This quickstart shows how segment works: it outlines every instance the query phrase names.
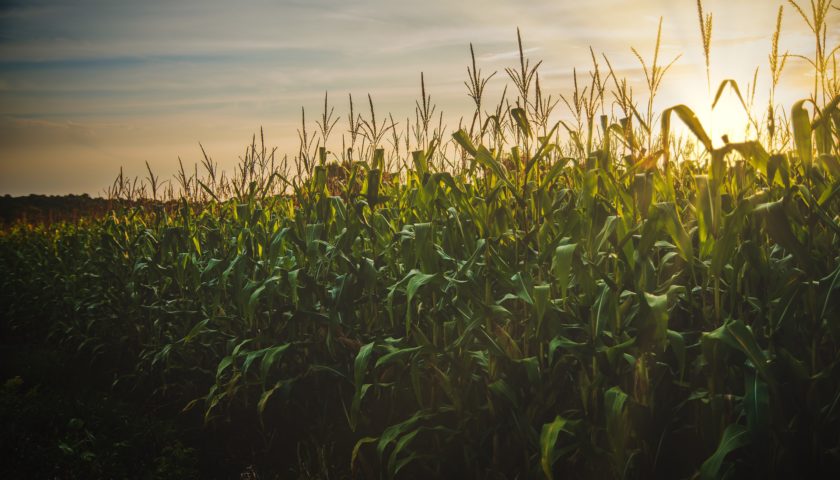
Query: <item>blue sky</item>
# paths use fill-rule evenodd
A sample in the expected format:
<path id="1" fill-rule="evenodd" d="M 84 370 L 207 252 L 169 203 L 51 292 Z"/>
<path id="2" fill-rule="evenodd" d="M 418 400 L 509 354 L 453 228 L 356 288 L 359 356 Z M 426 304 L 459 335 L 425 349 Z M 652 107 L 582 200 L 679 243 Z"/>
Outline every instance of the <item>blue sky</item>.
<path id="1" fill-rule="evenodd" d="M 0 8 L 0 194 L 101 193 L 123 165 L 128 175 L 143 175 L 145 160 L 165 176 L 175 171 L 179 155 L 188 164 L 200 159 L 199 141 L 223 167 L 231 168 L 254 132 L 263 126 L 269 143 L 290 154 L 295 153 L 302 105 L 314 121 L 327 90 L 339 114 L 346 115 L 348 92 L 361 103 L 370 92 L 380 113 L 391 112 L 399 119 L 413 114 L 421 70 L 425 74 L 427 89 L 451 126 L 471 112 L 465 86 L 470 41 L 475 45 L 480 68 L 486 73 L 499 71 L 488 89 L 492 101 L 505 83 L 504 68 L 516 62 L 516 28 L 521 27 L 528 57 L 544 61 L 541 74 L 543 89 L 555 95 L 570 92 L 572 67 L 584 72 L 589 66 L 589 47 L 608 55 L 615 68 L 636 84 L 642 77 L 630 46 L 647 55 L 652 50 L 659 16 L 663 17 L 663 57 L 682 56 L 666 79 L 659 105 L 707 101 L 695 0 L 594 0 L 587 2 L 555 1 L 335 1 L 96 1 L 92 0 L 3 1 Z M 714 16 L 712 84 L 729 77 L 745 85 L 758 65 L 760 85 L 766 85 L 767 60 L 778 0 L 707 0 L 704 5 Z M 788 5 L 785 12 L 781 49 L 808 55 L 813 47 L 802 22 Z M 803 62 L 791 61 L 785 74 L 783 102 L 808 95 L 809 77 Z M 840 26 L 840 12 L 832 12 L 830 22 Z M 836 43 L 838 29 L 829 34 Z"/>

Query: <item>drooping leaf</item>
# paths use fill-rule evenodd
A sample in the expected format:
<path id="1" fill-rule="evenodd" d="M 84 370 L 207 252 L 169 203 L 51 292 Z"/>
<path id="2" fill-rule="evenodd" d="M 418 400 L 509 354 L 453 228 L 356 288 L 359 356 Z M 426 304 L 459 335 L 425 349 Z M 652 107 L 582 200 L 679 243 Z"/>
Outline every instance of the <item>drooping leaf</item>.
<path id="1" fill-rule="evenodd" d="M 516 273 L 511 277 L 511 281 L 515 290 L 515 298 L 517 298 L 529 305 L 534 305 L 534 301 L 529 291 L 529 285 L 526 285 L 525 280 L 521 273 Z"/>
<path id="2" fill-rule="evenodd" d="M 766 381 L 770 382 L 773 380 L 768 367 L 768 359 L 767 355 L 760 347 L 751 329 L 739 320 L 732 320 L 730 319 L 717 329 L 703 334 L 702 338 L 704 342 L 713 341 L 717 341 L 722 342 L 732 348 L 741 351 L 750 361 L 754 367 Z"/>
<path id="3" fill-rule="evenodd" d="M 470 155 L 474 157 L 477 153 L 477 150 L 470 139 L 468 133 L 462 129 L 460 129 L 452 135 L 453 137 L 460 146 Z"/>
<path id="4" fill-rule="evenodd" d="M 738 424 L 730 424 L 725 430 L 715 452 L 703 463 L 700 469 L 700 478 L 703 480 L 712 480 L 720 478 L 721 472 L 721 468 L 727 455 L 736 450 L 750 444 L 750 437 L 746 427 Z"/>
<path id="5" fill-rule="evenodd" d="M 766 227 L 771 239 L 791 253 L 801 261 L 808 263 L 808 256 L 805 248 L 796 237 L 791 227 L 790 220 L 785 210 L 784 200 L 777 200 L 779 201 L 765 203 L 756 207 L 754 211 L 764 219 Z"/>
<path id="6" fill-rule="evenodd" d="M 543 425 L 540 437 L 540 462 L 543 472 L 548 480 L 553 480 L 552 466 L 555 460 L 555 447 L 559 434 L 564 428 L 567 421 L 562 417 L 558 415 L 553 421 Z"/>
<path id="7" fill-rule="evenodd" d="M 265 409 L 270 399 L 276 391 L 276 390 L 282 386 L 282 382 L 278 381 L 272 388 L 267 390 L 263 391 L 257 404 L 258 412 L 261 417 L 264 413 Z"/>
<path id="8" fill-rule="evenodd" d="M 680 104 L 666 109 L 662 112 L 661 119 L 661 134 L 662 138 L 670 138 L 670 131 L 671 113 L 676 114 L 695 136 L 705 148 L 708 152 L 712 152 L 712 142 L 699 120 L 691 109 L 685 105 Z M 666 161 L 668 161 L 667 154 L 668 150 L 666 146 Z"/>
<path id="9" fill-rule="evenodd" d="M 732 79 L 724 79 L 720 84 L 714 98 L 712 105 L 712 109 L 714 109 L 727 86 L 731 87 L 731 88 L 735 93 L 741 105 L 748 114 L 749 110 L 742 96 L 736 81 Z"/>
<path id="10" fill-rule="evenodd" d="M 560 285 L 562 298 L 566 299 L 569 283 L 572 259 L 577 245 L 576 243 L 557 246 L 555 250 L 552 259 L 552 272 L 555 279 Z"/>
<path id="11" fill-rule="evenodd" d="M 268 378 L 268 374 L 273 365 L 280 359 L 283 354 L 290 346 L 290 344 L 285 344 L 267 349 L 262 359 L 260 366 L 260 374 L 262 383 L 264 386 Z"/>

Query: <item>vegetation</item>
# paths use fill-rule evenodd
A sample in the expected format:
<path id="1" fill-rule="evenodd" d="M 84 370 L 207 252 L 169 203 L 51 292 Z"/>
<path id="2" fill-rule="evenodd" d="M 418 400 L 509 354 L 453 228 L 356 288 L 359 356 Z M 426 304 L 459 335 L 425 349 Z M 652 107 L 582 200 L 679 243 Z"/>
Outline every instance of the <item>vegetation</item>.
<path id="1" fill-rule="evenodd" d="M 60 221 L 75 221 L 84 216 L 104 216 L 112 210 L 114 202 L 99 198 L 92 198 L 85 194 L 81 195 L 50 196 L 32 194 L 25 197 L 13 197 L 6 195 L 0 198 L 0 224 L 10 226 L 16 222 L 25 223 L 52 223 Z"/>
<path id="2" fill-rule="evenodd" d="M 824 43 L 831 2 L 815 0 L 808 12 L 791 2 L 813 29 L 815 83 L 810 98 L 783 109 L 771 101 L 762 117 L 750 113 L 749 141 L 715 147 L 706 128 L 684 104 L 656 113 L 652 103 L 669 65 L 659 59 L 659 33 L 651 61 L 638 52 L 648 89 L 641 107 L 627 81 L 616 76 L 607 58 L 594 55 L 587 85 L 557 99 L 540 90 L 539 66 L 520 53 L 520 63 L 506 72 L 512 84 L 491 112 L 485 109 L 484 89 L 490 78 L 478 69 L 474 54 L 466 84 L 476 110 L 450 137 L 423 85 L 413 123 L 377 116 L 371 99 L 368 113 L 357 114 L 351 99 L 348 130 L 336 155 L 328 149 L 337 120 L 327 98 L 314 135 L 303 120 L 299 155 L 281 158 L 254 139 L 233 176 L 227 178 L 206 155 L 202 171 L 181 169 L 169 191 L 180 190 L 176 204 L 159 204 L 163 183 L 151 172 L 141 187 L 120 176 L 110 190 L 112 197 L 146 196 L 152 202 L 124 205 L 102 218 L 38 225 L 18 223 L 0 234 L 0 277 L 4 327 L 28 339 L 47 339 L 113 377 L 113 389 L 179 410 L 208 431 L 230 437 L 230 445 L 263 476 L 295 474 L 304 478 L 562 478 L 783 478 L 840 470 L 840 290 L 840 83 L 836 74 L 836 52 Z M 778 24 L 769 60 L 774 91 L 788 55 L 778 53 Z M 713 55 L 711 17 L 699 10 L 705 56 Z M 752 104 L 732 80 L 722 82 L 711 104 L 729 87 L 745 106 Z M 561 100 L 572 120 L 553 123 L 550 118 Z M 674 137 L 672 126 L 686 124 L 690 138 Z"/>

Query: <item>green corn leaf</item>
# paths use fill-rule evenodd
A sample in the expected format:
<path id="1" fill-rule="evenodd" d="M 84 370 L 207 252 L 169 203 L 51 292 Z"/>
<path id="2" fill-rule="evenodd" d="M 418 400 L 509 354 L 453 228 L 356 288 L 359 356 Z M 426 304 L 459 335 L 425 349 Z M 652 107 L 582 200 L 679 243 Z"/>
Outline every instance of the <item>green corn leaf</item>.
<path id="1" fill-rule="evenodd" d="M 389 478 L 395 478 L 401 469 L 416 458 L 417 458 L 417 453 L 415 452 L 408 455 L 407 457 L 397 461 L 399 455 L 422 430 L 420 429 L 416 429 L 402 436 L 397 440 L 391 453 L 389 456 L 388 467 Z"/>
<path id="2" fill-rule="evenodd" d="M 755 141 L 748 141 L 750 142 L 734 143 L 729 143 L 723 148 L 727 150 L 733 150 L 741 154 L 749 163 L 753 168 L 760 172 L 766 172 L 770 156 L 769 154 L 759 142 Z M 768 178 L 768 183 L 772 181 Z"/>
<path id="3" fill-rule="evenodd" d="M 712 109 L 714 109 L 727 86 L 731 87 L 731 88 L 735 93 L 742 107 L 744 108 L 745 112 L 749 113 L 749 109 L 746 104 L 741 94 L 738 86 L 736 81 L 732 79 L 724 79 L 720 84 L 714 98 L 712 105 Z"/>
<path id="4" fill-rule="evenodd" d="M 638 324 L 637 344 L 644 348 L 651 348 L 663 350 L 666 344 L 669 318 L 668 307 L 667 303 L 668 299 L 667 294 L 660 295 L 656 295 L 645 292 L 643 296 L 644 314 L 638 317 Z"/>
<path id="5" fill-rule="evenodd" d="M 555 248 L 554 254 L 552 260 L 552 272 L 555 279 L 559 284 L 561 288 L 561 295 L 564 300 L 567 296 L 567 291 L 570 280 L 571 265 L 573 257 L 577 244 L 573 243 L 559 246 Z"/>
<path id="6" fill-rule="evenodd" d="M 804 108 L 804 104 L 810 100 L 800 100 L 793 105 L 791 112 L 791 122 L 793 131 L 794 141 L 798 157 L 805 166 L 809 166 L 813 163 L 812 140 L 812 126 L 810 120 L 808 111 Z"/>
<path id="7" fill-rule="evenodd" d="M 383 356 L 378 359 L 375 364 L 375 368 L 379 368 L 382 366 L 387 365 L 391 363 L 400 361 L 404 361 L 404 357 L 410 356 L 413 353 L 420 351 L 423 347 L 421 346 L 417 346 L 408 348 L 398 349 Z"/>
<path id="8" fill-rule="evenodd" d="M 693 268 L 694 249 L 689 235 L 679 217 L 677 212 L 676 207 L 673 203 L 659 203 L 655 204 L 657 219 L 671 238 L 677 247 L 682 258 L 687 262 L 689 269 Z"/>
<path id="9" fill-rule="evenodd" d="M 298 269 L 287 272 L 287 279 L 289 283 L 289 288 L 292 300 L 292 301 L 296 307 L 300 301 L 298 294 L 298 280 L 300 269 Z"/>
<path id="10" fill-rule="evenodd" d="M 422 223 L 417 223 L 413 225 L 415 239 L 414 246 L 415 253 L 420 263 L 421 268 L 427 272 L 434 272 L 436 265 L 434 254 L 434 235 L 431 223 L 426 222 Z"/>
<path id="11" fill-rule="evenodd" d="M 544 191 L 553 184 L 553 183 L 567 167 L 568 162 L 573 159 L 566 157 L 556 159 L 554 163 L 544 177 L 541 178 L 540 189 Z"/>
<path id="12" fill-rule="evenodd" d="M 242 372 L 243 376 L 246 375 L 254 361 L 258 358 L 264 356 L 268 349 L 269 348 L 258 350 L 251 352 L 247 354 L 242 366 Z"/>
<path id="13" fill-rule="evenodd" d="M 556 352 L 560 349 L 574 351 L 584 349 L 588 344 L 584 342 L 576 342 L 564 337 L 555 337 L 549 342 L 548 355 L 548 365 L 553 365 Z"/>
<path id="14" fill-rule="evenodd" d="M 539 333 L 550 299 L 550 285 L 544 284 L 534 286 L 533 292 L 533 296 L 535 311 L 537 318 L 537 330 Z"/>
<path id="15" fill-rule="evenodd" d="M 553 480 L 552 466 L 555 460 L 555 447 L 559 435 L 566 425 L 567 420 L 558 415 L 552 422 L 543 425 L 540 437 L 540 453 L 541 451 L 540 461 L 543 472 L 548 480 Z"/>
<path id="16" fill-rule="evenodd" d="M 823 107 L 816 117 L 813 123 L 814 127 L 825 125 L 828 125 L 831 121 L 832 116 L 840 112 L 840 95 L 837 95 Z"/>
<path id="17" fill-rule="evenodd" d="M 557 123 L 546 136 L 540 138 L 540 146 L 525 166 L 525 176 L 526 180 L 532 168 L 552 150 L 553 145 L 551 141 L 560 123 Z"/>
<path id="18" fill-rule="evenodd" d="M 371 170 L 379 170 L 381 171 L 384 167 L 385 150 L 382 148 L 378 148 L 374 150 L 373 160 L 371 166 Z"/>
<path id="19" fill-rule="evenodd" d="M 711 252 L 715 240 L 718 210 L 715 206 L 719 203 L 719 199 L 716 193 L 716 188 L 717 182 L 706 175 L 696 175 L 695 179 L 697 187 L 697 204 L 696 206 L 698 230 L 701 250 L 699 255 L 707 255 Z"/>
<path id="20" fill-rule="evenodd" d="M 361 406 L 361 401 L 369 386 L 363 383 L 365 374 L 367 369 L 374 346 L 374 341 L 361 347 L 358 352 L 354 362 L 354 379 L 355 391 L 350 412 L 350 425 L 352 430 L 355 431 L 359 418 Z"/>
<path id="21" fill-rule="evenodd" d="M 203 332 L 206 328 L 210 320 L 208 317 L 195 325 L 190 331 L 182 340 L 183 343 L 188 343 L 194 338 Z"/>
<path id="22" fill-rule="evenodd" d="M 382 457 L 387 447 L 401 435 L 415 426 L 419 422 L 428 418 L 430 414 L 424 410 L 420 410 L 405 421 L 387 427 L 379 438 L 377 446 L 377 451 L 380 457 Z"/>
<path id="23" fill-rule="evenodd" d="M 282 356 L 285 351 L 290 347 L 290 344 L 285 344 L 267 349 L 262 359 L 260 366 L 260 373 L 262 385 L 265 385 L 271 368 Z"/>
<path id="24" fill-rule="evenodd" d="M 768 359 L 766 354 L 759 346 L 751 329 L 739 319 L 725 323 L 725 327 L 728 333 L 737 344 L 739 349 L 744 352 L 762 376 L 769 380 L 771 379 L 768 368 Z"/>
<path id="25" fill-rule="evenodd" d="M 834 179 L 840 179 L 840 159 L 837 155 L 825 154 L 821 154 L 819 157 L 821 163 Z"/>
<path id="26" fill-rule="evenodd" d="M 425 274 L 416 270 L 408 274 L 411 275 L 406 287 L 406 298 L 407 309 L 406 316 L 407 328 L 406 333 L 408 332 L 410 327 L 408 326 L 412 315 L 412 301 L 420 287 L 431 282 L 437 278 L 439 274 Z"/>
<path id="27" fill-rule="evenodd" d="M 579 132 L 575 129 L 571 128 L 567 123 L 561 120 L 560 123 L 566 130 L 577 148 L 577 152 L 584 156 L 585 152 L 585 147 L 581 141 Z"/>
<path id="28" fill-rule="evenodd" d="M 667 333 L 669 344 L 675 356 L 676 356 L 680 373 L 680 380 L 684 377 L 686 361 L 686 349 L 685 340 L 682 334 L 672 330 L 668 330 Z"/>
<path id="29" fill-rule="evenodd" d="M 414 164 L 415 170 L 418 176 L 422 178 L 424 174 L 428 172 L 428 167 L 426 155 L 424 151 L 421 150 L 412 152 L 412 157 Z"/>
<path id="30" fill-rule="evenodd" d="M 768 158 L 766 172 L 768 183 L 776 183 L 783 186 L 788 187 L 790 186 L 790 176 L 787 155 L 775 154 Z"/>
<path id="31" fill-rule="evenodd" d="M 233 360 L 233 356 L 225 356 L 219 363 L 217 367 L 216 377 L 218 382 L 221 377 L 224 371 L 232 364 Z"/>
<path id="32" fill-rule="evenodd" d="M 615 232 L 618 225 L 618 217 L 614 215 L 610 215 L 606 220 L 597 236 L 596 236 L 594 244 L 594 252 L 600 252 L 604 251 L 604 246 L 613 235 Z"/>
<path id="33" fill-rule="evenodd" d="M 700 478 L 703 480 L 713 480 L 721 477 L 721 468 L 726 457 L 730 453 L 738 449 L 750 444 L 750 437 L 746 427 L 738 424 L 730 424 L 724 432 L 716 450 L 702 465 L 700 471 Z"/>
<path id="34" fill-rule="evenodd" d="M 661 134 L 662 138 L 670 138 L 670 131 L 671 113 L 676 114 L 702 144 L 708 152 L 713 151 L 712 142 L 699 120 L 691 109 L 685 105 L 678 105 L 666 109 L 662 112 L 661 119 Z M 668 149 L 666 146 L 666 160 L 668 159 L 667 155 Z"/>
<path id="35" fill-rule="evenodd" d="M 363 445 L 375 442 L 378 440 L 378 437 L 364 437 L 356 442 L 352 451 L 350 463 L 351 470 L 355 475 L 356 469 L 356 461 L 358 457 L 360 450 Z"/>
<path id="36" fill-rule="evenodd" d="M 760 377 L 749 371 L 745 371 L 745 394 L 743 400 L 744 409 L 746 413 L 748 429 L 751 433 L 754 442 L 763 442 L 767 437 L 770 424 L 770 401 L 768 385 Z"/>
<path id="37" fill-rule="evenodd" d="M 499 379 L 487 386 L 488 390 L 498 397 L 510 403 L 513 407 L 518 408 L 519 402 L 516 394 L 509 384 L 502 379 Z"/>
<path id="38" fill-rule="evenodd" d="M 516 290 L 515 298 L 517 298 L 529 305 L 534 305 L 534 301 L 529 292 L 528 284 L 527 286 L 521 273 L 516 273 L 511 277 L 511 281 L 513 285 Z"/>
<path id="39" fill-rule="evenodd" d="M 814 137 L 816 142 L 816 148 L 819 155 L 826 155 L 830 154 L 834 145 L 833 132 L 837 132 L 840 127 L 840 95 L 838 95 L 822 108 L 813 122 Z M 834 120 L 834 127 L 832 130 L 832 117 Z"/>
<path id="40" fill-rule="evenodd" d="M 607 317 L 612 310 L 611 305 L 611 300 L 608 300 L 608 296 L 611 290 L 609 285 L 605 283 L 601 286 L 601 291 L 594 305 L 594 324 L 592 332 L 594 339 L 601 335 L 607 322 L 606 321 Z"/>
<path id="41" fill-rule="evenodd" d="M 314 169 L 314 173 L 312 181 L 312 189 L 313 193 L 319 194 L 323 194 L 326 192 L 327 178 L 327 171 L 325 166 L 318 165 Z"/>
<path id="42" fill-rule="evenodd" d="M 646 218 L 650 209 L 653 192 L 653 184 L 652 177 L 648 174 L 635 174 L 633 185 L 633 195 L 636 202 L 636 207 L 641 217 Z"/>
<path id="43" fill-rule="evenodd" d="M 474 158 L 481 165 L 493 172 L 493 174 L 509 188 L 514 189 L 514 185 L 510 182 L 505 173 L 504 168 L 493 156 L 487 148 L 483 146 L 479 146 L 477 152 Z"/>
<path id="44" fill-rule="evenodd" d="M 704 342 L 713 341 L 720 341 L 732 348 L 741 351 L 750 361 L 754 367 L 767 382 L 773 381 L 769 370 L 767 354 L 761 349 L 751 329 L 739 320 L 728 320 L 722 326 L 711 332 L 704 333 L 702 338 Z"/>
<path id="45" fill-rule="evenodd" d="M 522 135 L 526 138 L 530 138 L 532 135 L 530 124 L 527 118 L 527 115 L 524 109 L 520 108 L 513 108 L 510 112 L 512 117 L 515 121 L 518 128 Z"/>
<path id="46" fill-rule="evenodd" d="M 261 417 L 264 412 L 268 402 L 278 388 L 282 387 L 282 382 L 277 382 L 271 389 L 263 391 L 257 404 L 258 412 Z"/>
<path id="47" fill-rule="evenodd" d="M 471 156 L 475 157 L 477 153 L 477 149 L 473 144 L 467 132 L 462 129 L 460 129 L 452 135 L 456 142 Z"/>
<path id="48" fill-rule="evenodd" d="M 366 195 L 369 206 L 373 206 L 379 203 L 379 195 L 381 171 L 378 169 L 373 169 L 368 172 L 367 180 Z"/>
<path id="49" fill-rule="evenodd" d="M 259 298 L 266 289 L 266 285 L 261 285 L 254 290 L 249 297 L 247 305 L 247 313 L 249 318 L 253 318 L 257 306 L 259 302 Z"/>
<path id="50" fill-rule="evenodd" d="M 515 363 L 522 365 L 525 369 L 528 382 L 535 387 L 539 385 L 542 379 L 540 369 L 539 358 L 533 356 L 515 360 Z"/>
<path id="51" fill-rule="evenodd" d="M 625 407 L 628 397 L 618 386 L 609 389 L 604 392 L 604 405 L 606 417 L 606 429 L 608 441 L 610 448 L 611 459 L 614 470 L 619 472 L 623 471 L 626 459 L 627 443 L 631 428 Z"/>
<path id="52" fill-rule="evenodd" d="M 779 201 L 765 203 L 760 205 L 755 208 L 755 212 L 760 215 L 765 221 L 767 231 L 773 241 L 784 248 L 795 256 L 801 261 L 808 262 L 808 256 L 805 248 L 797 238 L 793 232 L 788 216 L 785 211 L 784 199 Z"/>
<path id="53" fill-rule="evenodd" d="M 627 122 L 626 119 L 622 119 L 621 123 L 609 125 L 607 132 L 612 134 L 619 138 L 625 146 L 634 151 L 639 149 L 638 143 L 634 135 L 625 126 Z"/>

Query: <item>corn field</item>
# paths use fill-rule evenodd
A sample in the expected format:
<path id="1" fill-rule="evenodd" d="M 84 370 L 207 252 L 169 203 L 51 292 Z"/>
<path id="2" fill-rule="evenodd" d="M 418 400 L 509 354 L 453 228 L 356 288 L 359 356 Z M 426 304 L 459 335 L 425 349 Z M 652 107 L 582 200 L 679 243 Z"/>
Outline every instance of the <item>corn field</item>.
<path id="1" fill-rule="evenodd" d="M 811 9 L 787 8 L 812 23 L 817 47 L 808 58 L 814 68 L 815 88 L 792 105 L 747 109 L 756 88 L 723 80 L 711 101 L 733 92 L 749 112 L 748 141 L 715 146 L 710 131 L 685 104 L 654 112 L 653 100 L 669 66 L 659 58 L 659 35 L 651 60 L 636 50 L 649 88 L 636 98 L 626 79 L 616 76 L 607 57 L 593 53 L 589 76 L 568 95 L 552 97 L 540 87 L 539 66 L 521 52 L 518 64 L 497 76 L 482 74 L 473 54 L 466 86 L 476 108 L 454 131 L 446 129 L 423 83 L 413 122 L 376 114 L 372 98 L 361 110 L 351 102 L 347 120 L 335 116 L 328 98 L 314 127 L 303 115 L 298 154 L 281 157 L 256 136 L 233 173 L 223 174 L 208 154 L 202 166 L 181 168 L 172 181 L 118 177 L 108 192 L 115 206 L 106 216 L 46 224 L 14 223 L 0 232 L 0 292 L 5 326 L 32 338 L 39 338 L 113 376 L 113 388 L 177 411 L 205 430 L 227 432 L 233 444 L 281 472 L 293 467 L 300 478 L 788 478 L 840 471 L 840 78 L 836 74 L 837 47 L 824 44 L 826 23 L 831 26 L 831 2 L 817 1 Z M 771 89 L 775 89 L 788 55 L 777 51 L 778 26 L 770 54 Z M 506 75 L 508 87 L 497 104 L 485 99 L 484 86 Z M 706 58 L 712 21 L 700 13 Z M 567 109 L 564 121 L 554 121 L 557 106 Z"/>

